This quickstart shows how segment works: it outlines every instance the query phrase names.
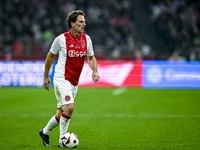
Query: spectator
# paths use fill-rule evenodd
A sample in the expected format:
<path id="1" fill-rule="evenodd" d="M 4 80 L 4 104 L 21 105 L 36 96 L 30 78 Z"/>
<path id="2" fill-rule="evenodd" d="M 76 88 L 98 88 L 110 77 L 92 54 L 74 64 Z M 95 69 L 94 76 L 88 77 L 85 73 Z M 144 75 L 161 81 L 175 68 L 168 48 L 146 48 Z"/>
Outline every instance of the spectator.
<path id="1" fill-rule="evenodd" d="M 170 0 L 172 1 L 164 0 L 165 1 L 157 0 L 152 0 L 151 4 L 152 16 L 152 20 L 153 22 L 156 26 L 158 30 L 158 33 L 163 42 L 163 47 L 166 47 L 167 51 L 171 52 L 178 48 L 181 54 L 188 60 L 200 60 L 199 56 L 198 58 L 199 53 L 197 52 L 195 42 L 194 44 L 194 39 L 198 38 L 200 33 L 200 1 L 192 0 Z M 175 52 L 174 55 L 178 55 Z"/>
<path id="2" fill-rule="evenodd" d="M 23 53 L 24 48 L 24 44 L 22 43 L 21 39 L 17 39 L 17 41 L 15 41 L 12 48 L 13 48 L 14 54 L 16 56 L 21 56 Z"/>
<path id="3" fill-rule="evenodd" d="M 114 0 L 101 1 L 93 0 L 95 1 L 83 0 L 73 0 L 64 1 L 66 0 L 52 1 L 45 0 L 41 1 L 37 0 L 32 1 L 22 0 L 18 0 L 12 1 L 2 0 L 0 3 L 0 17 L 1 21 L 0 26 L 0 37 L 2 37 L 1 41 L 2 41 L 0 48 L 0 55 L 4 55 L 7 53 L 5 49 L 6 45 L 13 45 L 13 50 L 9 53 L 16 55 L 22 55 L 26 56 L 33 55 L 41 55 L 46 56 L 47 51 L 51 43 L 53 38 L 58 35 L 62 32 L 68 30 L 67 24 L 63 26 L 62 20 L 65 20 L 69 12 L 75 9 L 81 9 L 85 11 L 87 16 L 86 21 L 87 25 L 85 31 L 87 33 L 87 27 L 91 29 L 88 32 L 91 36 L 93 40 L 93 45 L 98 48 L 96 57 L 107 59 L 121 59 L 122 54 L 125 55 L 129 55 L 132 51 L 133 46 L 129 43 L 135 43 L 137 46 L 137 42 L 129 40 L 135 40 L 135 30 L 134 21 L 132 17 L 130 16 L 131 12 L 131 0 Z M 21 39 L 20 41 L 17 39 Z"/>
<path id="4" fill-rule="evenodd" d="M 174 51 L 172 55 L 168 58 L 168 60 L 173 61 L 185 61 L 185 59 L 183 57 L 179 55 L 177 51 Z"/>
<path id="5" fill-rule="evenodd" d="M 95 0 L 91 1 L 87 0 L 61 0 L 57 1 L 39 0 L 30 1 L 26 0 L 16 0 L 12 1 L 4 0 L 0 0 L 0 55 L 4 56 L 7 52 L 5 47 L 10 46 L 15 46 L 9 53 L 12 55 L 14 54 L 21 55 L 41 55 L 45 56 L 53 38 L 58 35 L 63 31 L 67 31 L 68 27 L 63 22 L 66 18 L 68 13 L 75 9 L 81 9 L 87 13 L 86 23 L 87 25 L 85 31 L 87 33 L 92 37 L 94 47 L 97 47 L 97 58 L 110 59 L 123 59 L 124 57 L 132 59 L 136 58 L 133 48 L 136 48 L 142 59 L 155 59 L 154 52 L 145 42 L 143 42 L 140 34 L 136 29 L 135 23 L 132 14 L 132 0 Z M 152 23 L 157 27 L 159 36 L 160 36 L 163 49 L 160 53 L 162 55 L 171 54 L 174 50 L 179 49 L 179 53 L 188 60 L 200 60 L 199 45 L 195 42 L 200 36 L 200 1 L 194 0 L 153 0 L 150 2 L 152 13 Z M 17 40 L 21 38 L 21 42 Z M 88 32 L 87 28 L 91 29 Z"/>

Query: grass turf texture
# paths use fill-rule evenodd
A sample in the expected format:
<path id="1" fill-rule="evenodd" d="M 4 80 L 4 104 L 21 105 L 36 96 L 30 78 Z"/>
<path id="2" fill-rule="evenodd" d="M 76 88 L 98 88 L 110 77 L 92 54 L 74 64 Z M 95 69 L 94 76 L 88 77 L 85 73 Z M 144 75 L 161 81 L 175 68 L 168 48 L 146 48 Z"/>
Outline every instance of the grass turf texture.
<path id="1" fill-rule="evenodd" d="M 83 150 L 87 149 L 92 150 L 119 150 L 124 149 L 129 150 L 133 149 L 150 150 L 167 150 L 200 149 L 200 91 L 196 90 L 148 89 L 134 89 L 94 88 L 79 88 L 75 103 L 75 108 L 68 131 L 73 132 L 78 135 L 80 142 L 77 149 Z M 51 147 L 46 147 L 42 145 L 42 141 L 38 133 L 46 124 L 50 118 L 56 111 L 56 100 L 54 94 L 53 88 L 46 92 L 43 88 L 4 88 L 0 87 L 0 149 L 4 150 L 39 149 L 53 149 L 57 148 L 59 133 L 59 127 L 55 128 L 50 134 L 50 139 Z"/>

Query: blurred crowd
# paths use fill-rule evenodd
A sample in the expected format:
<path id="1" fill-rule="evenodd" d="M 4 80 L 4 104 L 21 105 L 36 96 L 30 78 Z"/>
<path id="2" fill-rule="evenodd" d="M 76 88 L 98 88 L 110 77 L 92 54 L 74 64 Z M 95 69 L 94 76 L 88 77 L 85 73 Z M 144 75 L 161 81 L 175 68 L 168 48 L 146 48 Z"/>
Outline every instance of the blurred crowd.
<path id="1" fill-rule="evenodd" d="M 95 56 L 99 59 L 113 59 L 111 60 L 126 59 L 138 60 L 147 59 L 155 59 L 155 50 L 152 50 L 151 46 L 145 43 L 140 33 L 137 31 L 132 12 L 132 0 L 67 0 L 0 0 L 0 56 L 4 56 L 8 60 L 15 58 L 30 56 L 46 56 L 53 41 L 56 36 L 69 30 L 66 21 L 67 16 L 72 10 L 79 9 L 85 11 L 86 24 L 85 33 L 91 36 L 95 52 Z M 161 38 L 161 43 L 163 43 L 163 53 L 170 50 L 170 51 L 179 55 L 185 60 L 200 60 L 200 33 L 199 2 L 194 0 L 153 0 L 150 2 L 150 6 L 152 13 L 152 21 L 158 30 L 158 34 Z M 162 59 L 169 59 L 168 57 Z"/>
<path id="2" fill-rule="evenodd" d="M 94 48 L 97 58 L 106 59 L 121 59 L 126 56 L 134 59 L 134 52 L 133 48 L 135 39 L 140 39 L 136 31 L 131 14 L 131 0 L 100 0 L 102 1 L 94 0 L 57 0 L 59 1 L 51 0 L 1 0 L 0 3 L 0 55 L 5 55 L 7 59 L 12 59 L 13 56 L 28 56 L 33 55 L 37 56 L 46 55 L 54 38 L 60 34 L 69 30 L 66 21 L 67 16 L 72 10 L 79 9 L 84 11 L 86 15 L 86 24 L 85 33 L 91 36 Z"/>
<path id="3" fill-rule="evenodd" d="M 158 32 L 159 37 L 161 38 L 159 42 L 161 42 L 163 46 L 163 51 L 169 51 L 171 55 L 168 59 L 171 60 L 200 60 L 200 1 L 198 0 L 152 0 L 151 2 L 152 18 L 153 23 L 155 24 Z"/>

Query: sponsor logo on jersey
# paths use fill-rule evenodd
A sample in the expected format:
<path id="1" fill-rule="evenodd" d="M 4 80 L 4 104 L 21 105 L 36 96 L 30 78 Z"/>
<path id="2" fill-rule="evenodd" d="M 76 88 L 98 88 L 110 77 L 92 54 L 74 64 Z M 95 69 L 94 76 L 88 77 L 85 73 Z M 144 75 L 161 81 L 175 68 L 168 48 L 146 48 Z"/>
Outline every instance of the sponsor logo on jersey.
<path id="1" fill-rule="evenodd" d="M 80 49 L 80 45 L 78 43 L 75 47 L 76 49 Z"/>
<path id="2" fill-rule="evenodd" d="M 68 56 L 71 57 L 85 57 L 86 56 L 86 52 L 84 51 L 83 51 L 69 50 L 68 52 Z"/>

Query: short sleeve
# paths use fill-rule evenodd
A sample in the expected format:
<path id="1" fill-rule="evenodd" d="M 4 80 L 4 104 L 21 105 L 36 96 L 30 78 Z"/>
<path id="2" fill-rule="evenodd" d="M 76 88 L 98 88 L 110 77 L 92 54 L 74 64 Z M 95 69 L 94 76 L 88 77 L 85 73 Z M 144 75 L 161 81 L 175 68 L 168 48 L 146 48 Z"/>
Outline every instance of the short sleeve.
<path id="1" fill-rule="evenodd" d="M 94 54 L 93 47 L 91 39 L 88 35 L 86 35 L 87 45 L 87 56 L 93 56 Z"/>
<path id="2" fill-rule="evenodd" d="M 56 37 L 53 42 L 50 48 L 50 52 L 56 55 L 60 50 L 60 48 L 59 37 Z"/>

